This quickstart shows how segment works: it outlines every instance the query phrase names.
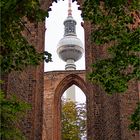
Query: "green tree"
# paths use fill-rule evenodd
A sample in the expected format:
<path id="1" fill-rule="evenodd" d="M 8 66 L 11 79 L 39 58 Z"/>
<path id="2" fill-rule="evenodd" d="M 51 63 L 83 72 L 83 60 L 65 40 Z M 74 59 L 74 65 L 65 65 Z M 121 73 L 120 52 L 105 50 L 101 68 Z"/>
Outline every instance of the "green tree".
<path id="1" fill-rule="evenodd" d="M 85 104 L 79 104 L 72 101 L 62 101 L 62 110 L 61 117 L 62 133 L 62 140 L 80 140 L 81 138 L 86 136 L 86 109 Z"/>
<path id="2" fill-rule="evenodd" d="M 104 2 L 99 0 L 85 0 L 83 6 L 82 15 L 84 19 L 90 21 L 94 28 L 92 29 L 91 38 L 93 44 L 100 47 L 104 47 L 106 43 L 109 47 L 108 48 L 108 58 L 104 59 L 99 59 L 92 65 L 93 71 L 88 76 L 89 80 L 93 82 L 98 83 L 103 87 L 108 94 L 121 93 L 125 92 L 127 90 L 129 81 L 134 80 L 140 80 L 140 45 L 139 41 L 140 37 L 140 27 L 137 25 L 135 25 L 136 21 L 139 20 L 139 11 L 140 1 L 136 0 L 104 0 Z"/>
<path id="3" fill-rule="evenodd" d="M 45 21 L 45 17 L 48 16 L 48 12 L 41 9 L 40 6 L 39 0 L 2 0 L 0 3 L 1 14 L 0 31 L 0 64 L 1 68 L 0 69 L 0 73 L 3 75 L 8 75 L 10 72 L 15 71 L 23 70 L 26 66 L 31 65 L 37 66 L 35 65 L 37 65 L 44 60 L 47 62 L 51 61 L 51 54 L 47 52 L 40 53 L 36 51 L 35 47 L 30 44 L 27 40 L 25 36 L 23 36 L 23 31 L 26 30 L 30 35 L 30 30 L 28 27 L 28 22 L 33 23 L 33 25 L 37 25 L 40 22 Z M 0 136 L 2 140 L 20 140 L 25 139 L 25 138 L 18 127 L 18 123 L 23 116 L 24 114 L 29 108 L 27 103 L 18 99 L 16 96 L 12 96 L 16 93 L 6 93 L 8 92 L 0 90 L 0 99 L 1 111 L 0 109 L 1 121 Z M 12 94 L 11 97 L 8 96 Z M 7 97 L 4 95 L 8 95 Z"/>
<path id="4" fill-rule="evenodd" d="M 46 62 L 51 61 L 51 56 L 48 52 L 38 53 L 35 48 L 31 45 L 23 35 L 22 32 L 25 30 L 29 32 L 30 34 L 30 29 L 28 29 L 27 22 L 34 23 L 34 25 L 42 21 L 45 21 L 45 16 L 48 16 L 48 12 L 41 9 L 40 8 L 39 0 L 25 0 L 27 1 L 21 0 L 3 0 L 0 2 L 1 16 L 1 25 L 0 46 L 0 50 L 1 50 L 0 54 L 0 58 L 1 72 L 4 73 L 8 73 L 12 71 L 13 70 L 21 70 L 27 66 L 28 65 L 38 65 L 44 58 Z"/>
<path id="5" fill-rule="evenodd" d="M 83 13 L 83 18 L 86 20 L 90 20 L 91 22 L 94 26 L 94 28 L 92 32 L 91 37 L 93 44 L 98 45 L 103 48 L 105 44 L 112 42 L 112 43 L 108 49 L 108 50 L 110 57 L 102 60 L 97 60 L 97 61 L 93 66 L 93 71 L 90 75 L 89 73 L 89 78 L 91 81 L 95 81 L 101 84 L 104 88 L 107 93 L 112 94 L 118 92 L 118 93 L 126 91 L 127 87 L 129 81 L 133 79 L 137 80 L 140 79 L 140 66 L 139 68 L 140 60 L 139 54 L 140 50 L 140 45 L 139 41 L 140 33 L 140 27 L 138 26 L 132 29 L 130 26 L 135 23 L 135 19 L 132 16 L 134 12 L 134 10 L 138 17 L 139 0 L 132 0 L 130 4 L 128 0 L 105 0 L 104 4 L 103 1 L 101 4 L 100 0 L 86 0 L 84 4 Z"/>

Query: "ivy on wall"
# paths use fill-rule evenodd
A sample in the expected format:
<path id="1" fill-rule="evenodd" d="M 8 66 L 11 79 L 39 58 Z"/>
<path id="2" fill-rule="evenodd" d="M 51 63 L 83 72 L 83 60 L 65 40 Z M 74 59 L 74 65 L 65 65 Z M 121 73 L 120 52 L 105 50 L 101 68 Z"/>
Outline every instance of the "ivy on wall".
<path id="1" fill-rule="evenodd" d="M 92 65 L 93 71 L 88 75 L 88 79 L 94 83 L 100 84 L 108 94 L 120 93 L 124 93 L 128 89 L 128 85 L 129 81 L 133 80 L 140 81 L 140 41 L 140 14 L 139 9 L 140 5 L 140 1 L 136 0 L 103 0 L 105 1 L 97 0 L 85 0 L 82 11 L 82 16 L 84 20 L 90 21 L 94 28 L 92 29 L 91 38 L 93 45 L 96 45 L 100 47 L 105 47 L 103 46 L 111 42 L 111 46 L 108 49 L 109 58 L 98 60 Z M 139 102 L 137 108 L 131 116 L 131 123 L 129 128 L 133 130 L 139 130 L 140 119 Z"/>
<path id="2" fill-rule="evenodd" d="M 27 1 L 21 0 L 4 0 L 0 3 L 1 13 L 1 27 L 0 46 L 1 50 L 0 57 L 1 73 L 8 73 L 14 70 L 21 70 L 27 66 L 28 65 L 38 65 L 44 58 L 46 62 L 52 61 L 51 60 L 51 54 L 47 52 L 39 53 L 36 50 L 26 39 L 22 34 L 22 31 L 27 30 L 30 34 L 30 31 L 27 26 L 27 21 L 26 23 L 25 17 L 28 19 L 26 20 L 32 23 L 38 23 L 42 21 L 45 21 L 45 16 L 47 16 L 48 12 L 41 9 L 40 10 L 40 5 L 38 0 L 25 0 Z"/>
<path id="3" fill-rule="evenodd" d="M 133 79 L 137 80 L 140 79 L 140 66 L 139 68 L 140 60 L 139 54 L 140 52 L 140 45 L 139 41 L 140 37 L 140 27 L 138 26 L 133 26 L 137 20 L 140 20 L 139 17 L 138 6 L 139 8 L 140 4 L 138 0 L 130 0 L 132 1 L 124 0 L 106 0 L 103 2 L 99 0 L 86 0 L 83 5 L 82 15 L 85 21 L 86 20 L 90 20 L 94 27 L 91 34 L 91 39 L 93 44 L 102 47 L 106 44 L 113 42 L 111 46 L 108 50 L 110 57 L 102 60 L 97 60 L 97 62 L 92 65 L 93 69 L 93 72 L 89 74 L 89 79 L 94 82 L 99 83 L 101 84 L 107 93 L 111 94 L 116 93 L 120 93 L 126 91 L 128 86 L 128 82 Z M 135 17 L 133 16 L 137 16 L 137 19 Z"/>

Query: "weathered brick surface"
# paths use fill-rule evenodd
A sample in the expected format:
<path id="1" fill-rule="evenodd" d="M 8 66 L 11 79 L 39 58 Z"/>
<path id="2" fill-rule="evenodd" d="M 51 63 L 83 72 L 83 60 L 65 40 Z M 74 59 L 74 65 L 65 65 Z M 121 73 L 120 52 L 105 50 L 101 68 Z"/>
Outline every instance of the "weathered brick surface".
<path id="1" fill-rule="evenodd" d="M 13 72 L 8 75 L 8 83 L 6 87 L 7 89 L 7 93 L 10 94 L 14 93 L 18 95 L 21 98 L 31 104 L 32 108 L 29 112 L 28 110 L 27 117 L 24 119 L 23 119 L 20 125 L 21 128 L 27 139 L 32 140 L 41 140 L 42 130 L 42 125 L 43 107 L 42 109 L 43 101 L 43 90 L 44 82 L 43 78 L 44 74 L 44 68 L 43 63 L 38 66 L 29 66 L 21 72 Z M 27 26 L 30 31 L 30 34 L 28 31 L 24 31 L 23 33 L 31 44 L 35 46 L 35 47 L 38 52 L 42 52 L 44 49 L 44 36 L 45 32 L 44 27 L 44 23 L 37 23 L 39 24 L 30 23 L 28 22 Z"/>
<path id="2" fill-rule="evenodd" d="M 134 111 L 136 107 L 136 103 L 139 101 L 138 90 L 138 85 L 136 81 L 131 81 L 129 84 L 129 88 L 125 94 L 121 95 L 120 96 L 120 118 L 121 134 L 121 139 L 124 140 L 139 140 L 140 136 L 138 132 L 136 131 L 131 131 L 128 129 L 129 123 L 130 125 L 130 120 L 129 118 Z"/>
<path id="3" fill-rule="evenodd" d="M 81 88 L 87 97 L 88 99 L 88 89 L 85 82 L 85 71 L 55 71 L 51 72 L 46 72 L 44 76 L 44 100 L 43 125 L 43 140 L 61 140 L 61 125 L 60 120 L 61 120 L 60 116 L 61 106 L 61 97 L 65 90 L 69 87 L 74 84 Z"/>

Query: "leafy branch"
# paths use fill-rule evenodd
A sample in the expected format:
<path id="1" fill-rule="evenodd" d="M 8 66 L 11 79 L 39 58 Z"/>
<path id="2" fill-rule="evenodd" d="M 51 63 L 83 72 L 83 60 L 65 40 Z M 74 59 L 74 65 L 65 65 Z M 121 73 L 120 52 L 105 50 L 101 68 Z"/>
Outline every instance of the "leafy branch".
<path id="1" fill-rule="evenodd" d="M 0 5 L 1 11 L 1 24 L 0 49 L 1 49 L 0 58 L 1 72 L 4 73 L 10 72 L 14 70 L 21 70 L 27 66 L 28 65 L 38 65 L 45 57 L 45 61 L 47 62 L 51 61 L 51 54 L 47 52 L 41 53 L 37 52 L 34 46 L 29 43 L 22 33 L 25 30 L 30 31 L 28 28 L 27 23 L 25 19 L 31 23 L 38 23 L 42 21 L 45 21 L 45 17 L 48 16 L 48 12 L 41 9 L 40 10 L 40 6 L 39 1 L 33 0 L 32 1 L 28 0 L 27 1 L 21 0 L 17 0 L 11 1 L 3 0 Z"/>
<path id="2" fill-rule="evenodd" d="M 137 80 L 140 79 L 140 66 L 139 68 L 140 60 L 139 55 L 140 49 L 140 45 L 139 41 L 140 35 L 140 27 L 136 26 L 138 27 L 132 29 L 131 30 L 130 25 L 135 24 L 134 21 L 134 17 L 131 16 L 131 13 L 135 11 L 137 12 L 138 10 L 138 6 L 139 2 L 136 0 L 132 0 L 130 4 L 127 0 L 113 0 L 115 1 L 106 0 L 102 2 L 98 0 L 86 0 L 84 3 L 83 7 L 83 11 L 82 15 L 85 20 L 90 20 L 93 25 L 94 23 L 94 28 L 91 34 L 91 39 L 93 43 L 101 47 L 102 47 L 106 44 L 110 44 L 111 47 L 108 48 L 109 58 L 107 58 L 103 60 L 97 60 L 97 61 L 93 66 L 93 72 L 88 76 L 91 81 L 100 83 L 104 88 L 106 92 L 110 94 L 123 92 L 127 90 L 127 85 L 129 81 L 133 79 Z M 111 42 L 115 42 L 113 43 L 111 45 Z"/>
<path id="3" fill-rule="evenodd" d="M 138 0 L 103 0 L 105 1 L 97 0 L 85 0 L 83 6 L 82 15 L 85 20 L 89 20 L 95 26 L 91 34 L 91 38 L 93 45 L 101 47 L 108 45 L 108 57 L 101 60 L 96 58 L 96 62 L 92 66 L 93 71 L 88 75 L 88 79 L 94 83 L 100 84 L 108 94 L 120 93 L 124 93 L 128 89 L 128 85 L 129 81 L 134 80 L 140 80 L 140 30 L 139 23 L 140 19 L 140 15 L 139 11 L 140 3 Z M 131 116 L 131 120 L 132 122 L 129 128 L 133 130 L 139 130 L 140 117 L 139 108 L 139 103 L 135 111 Z"/>

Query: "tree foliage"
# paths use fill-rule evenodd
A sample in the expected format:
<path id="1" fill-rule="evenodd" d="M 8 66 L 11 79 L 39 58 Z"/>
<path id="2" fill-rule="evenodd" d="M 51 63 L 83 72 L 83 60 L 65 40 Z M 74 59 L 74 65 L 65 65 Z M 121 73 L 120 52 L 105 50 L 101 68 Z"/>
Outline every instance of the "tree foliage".
<path id="1" fill-rule="evenodd" d="M 107 45 L 111 46 L 108 49 L 109 57 L 105 59 L 98 60 L 92 65 L 93 71 L 88 76 L 89 80 L 93 82 L 98 83 L 103 87 L 108 94 L 121 93 L 125 92 L 127 90 L 129 81 L 134 80 L 140 80 L 140 27 L 138 22 L 140 22 L 140 14 L 139 9 L 140 5 L 140 1 L 136 0 L 103 0 L 105 1 L 97 0 L 85 0 L 83 6 L 82 15 L 85 20 L 90 20 L 93 27 L 91 35 L 91 38 L 93 45 L 97 45 L 101 47 Z M 140 120 L 139 108 L 139 104 L 133 115 L 132 113 L 131 120 L 132 122 L 130 126 L 131 130 L 139 130 Z"/>
<path id="2" fill-rule="evenodd" d="M 21 0 L 2 0 L 0 4 L 1 14 L 1 23 L 0 48 L 1 49 L 0 58 L 1 72 L 3 73 L 7 73 L 12 71 L 13 70 L 21 70 L 27 66 L 28 65 L 38 65 L 41 60 L 42 62 L 44 58 L 47 62 L 51 60 L 51 56 L 52 55 L 47 52 L 42 53 L 38 53 L 34 47 L 35 46 L 30 45 L 29 43 L 24 36 L 23 37 L 22 31 L 27 30 L 30 34 L 30 32 L 27 26 L 27 21 L 29 21 L 32 23 L 37 23 L 44 20 L 45 22 L 45 16 L 47 16 L 48 12 L 41 9 L 40 10 L 40 5 L 38 0 L 25 0 L 27 1 Z"/>
<path id="3" fill-rule="evenodd" d="M 22 101 L 15 96 L 13 96 L 7 99 L 2 91 L 0 91 L 0 108 L 1 106 L 0 115 L 1 115 L 0 120 L 1 127 L 0 130 L 0 136 L 1 140 L 25 140 L 25 137 L 18 128 L 18 124 L 17 124 L 25 114 L 27 109 L 31 108 L 30 107 L 26 102 Z"/>
<path id="4" fill-rule="evenodd" d="M 26 38 L 23 34 L 25 30 L 30 34 L 30 30 L 27 26 L 29 22 L 35 25 L 42 21 L 45 21 L 45 17 L 48 16 L 48 12 L 41 9 L 40 7 L 39 0 L 2 0 L 0 3 L 1 14 L 0 31 L 0 63 L 1 67 L 0 72 L 2 74 L 9 74 L 10 72 L 15 71 L 23 70 L 26 66 L 31 65 L 38 65 L 42 60 L 42 63 L 45 58 L 46 63 L 47 62 L 51 61 L 51 54 L 47 52 L 40 53 L 36 51 L 35 47 L 28 42 Z M 0 92 L 0 104 L 1 108 L 0 112 L 1 116 L 1 125 L 0 136 L 2 140 L 24 140 L 25 138 L 18 127 L 18 123 L 24 115 L 25 112 L 29 109 L 29 105 L 25 102 L 20 100 L 15 96 L 13 96 L 9 98 L 5 97 L 5 93 L 6 95 L 10 95 L 5 90 L 3 93 L 2 89 Z M 16 93 L 12 93 L 13 95 Z M 1 80 L 0 83 L 1 85 Z"/>
<path id="5" fill-rule="evenodd" d="M 107 93 L 111 94 L 116 93 L 120 93 L 126 91 L 128 86 L 128 82 L 133 79 L 137 80 L 140 79 L 140 66 L 139 68 L 140 60 L 139 54 L 140 52 L 140 45 L 139 41 L 140 37 L 140 27 L 138 26 L 133 27 L 133 24 L 135 24 L 135 22 L 139 17 L 138 13 L 139 15 L 138 9 L 140 5 L 140 2 L 137 0 L 130 0 L 132 1 L 124 0 L 104 0 L 106 1 L 102 2 L 99 0 L 87 0 L 84 2 L 82 15 L 85 21 L 86 20 L 90 20 L 94 27 L 91 34 L 91 38 L 94 45 L 98 45 L 102 47 L 106 44 L 112 43 L 108 50 L 110 57 L 105 59 L 99 60 L 94 64 L 93 65 L 93 72 L 89 74 L 89 79 L 94 82 L 100 83 L 104 88 Z M 137 19 L 134 17 L 137 16 Z"/>
<path id="6" fill-rule="evenodd" d="M 62 140 L 80 140 L 81 138 L 86 136 L 86 111 L 85 104 L 79 104 L 72 101 L 63 101 L 62 104 L 61 124 L 62 126 Z"/>

